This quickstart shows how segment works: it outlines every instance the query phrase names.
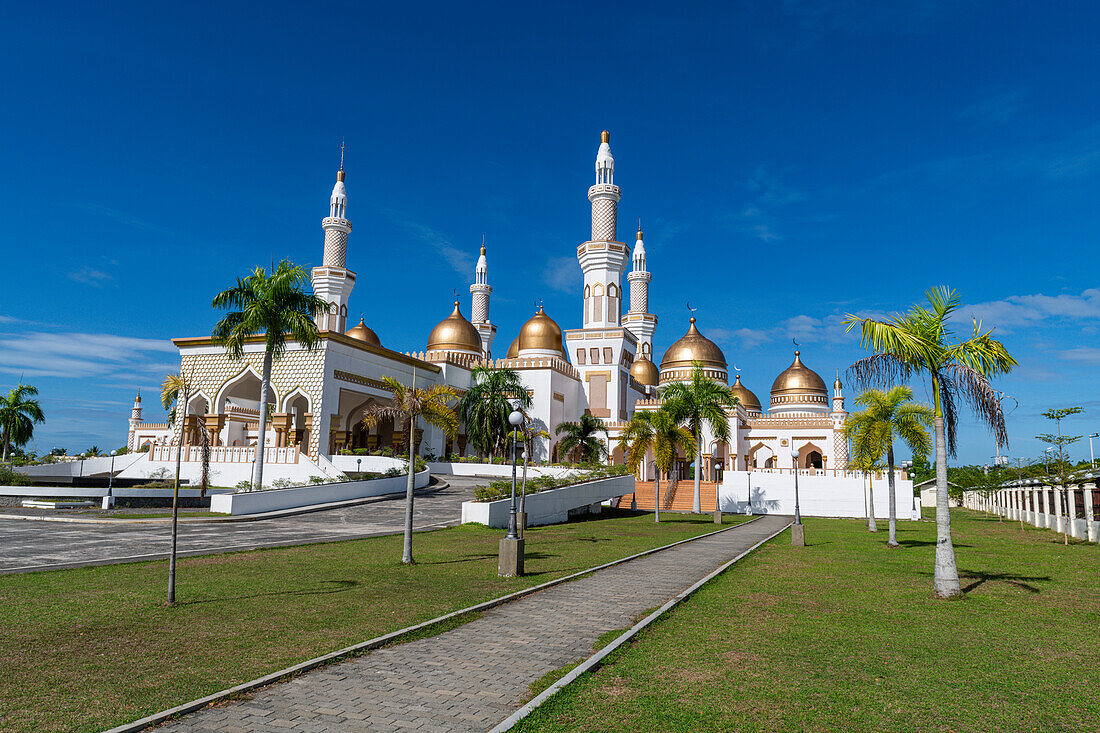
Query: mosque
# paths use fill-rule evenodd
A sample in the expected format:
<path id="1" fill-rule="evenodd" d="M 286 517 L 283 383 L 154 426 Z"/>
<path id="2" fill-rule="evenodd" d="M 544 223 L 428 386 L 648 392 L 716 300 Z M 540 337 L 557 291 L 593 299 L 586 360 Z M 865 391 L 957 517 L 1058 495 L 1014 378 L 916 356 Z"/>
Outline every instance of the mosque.
<path id="1" fill-rule="evenodd" d="M 411 438 L 419 455 L 468 455 L 472 449 L 461 429 L 454 441 L 430 427 L 409 436 L 390 422 L 368 428 L 363 420 L 366 409 L 389 400 L 381 378 L 387 376 L 420 386 L 448 384 L 460 394 L 470 388 L 474 366 L 484 364 L 517 371 L 533 400 L 530 416 L 535 426 L 552 437 L 538 439 L 533 460 L 561 460 L 554 428 L 587 412 L 602 419 L 608 428 L 611 460 L 622 462 L 617 440 L 635 409 L 657 409 L 660 386 L 689 377 L 693 362 L 701 363 L 708 377 L 729 385 L 728 363 L 720 347 L 703 335 L 692 316 L 683 336 L 672 344 L 657 363 L 652 346 L 658 319 L 647 307 L 651 279 L 641 227 L 632 246 L 618 240 L 617 217 L 622 190 L 615 182 L 615 163 L 605 130 L 595 158 L 595 183 L 587 189 L 591 210 L 591 236 L 576 248 L 583 279 L 581 327 L 564 330 L 542 307 L 521 327 L 501 359 L 493 357 L 497 328 L 490 315 L 491 288 L 486 247 L 482 245 L 470 289 L 470 319 L 459 302 L 428 334 L 423 351 L 403 352 L 387 346 L 363 319 L 348 327 L 349 302 L 357 274 L 346 266 L 351 225 L 342 163 L 331 195 L 329 215 L 322 220 L 324 243 L 322 263 L 311 271 L 313 291 L 329 305 L 317 318 L 320 342 L 310 351 L 293 342 L 273 367 L 269 402 L 275 407 L 264 436 L 259 434 L 259 404 L 264 341 L 260 335 L 248 340 L 241 360 L 233 360 L 209 337 L 174 339 L 184 372 L 195 386 L 184 427 L 184 444 L 197 444 L 203 424 L 208 432 L 214 461 L 245 461 L 258 442 L 267 447 L 265 477 L 277 477 L 279 463 L 303 461 L 324 465 L 329 457 L 347 448 L 406 450 Z M 847 445 L 840 431 L 847 416 L 839 377 L 830 395 L 823 378 L 803 363 L 797 350 L 793 361 L 772 383 L 767 413 L 758 397 L 736 375 L 731 387 L 741 403 L 729 414 L 730 442 L 721 444 L 704 435 L 707 472 L 714 455 L 726 471 L 791 469 L 795 450 L 798 466 L 836 475 L 847 467 Z M 177 440 L 169 425 L 144 423 L 139 395 L 130 416 L 128 448 L 168 447 Z M 627 264 L 628 299 L 622 283 Z"/>

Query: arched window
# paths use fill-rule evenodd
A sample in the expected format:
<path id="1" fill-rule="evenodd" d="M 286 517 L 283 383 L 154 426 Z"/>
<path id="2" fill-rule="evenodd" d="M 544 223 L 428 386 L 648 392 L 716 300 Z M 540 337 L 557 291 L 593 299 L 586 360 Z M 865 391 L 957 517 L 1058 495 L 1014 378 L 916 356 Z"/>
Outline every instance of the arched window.
<path id="1" fill-rule="evenodd" d="M 593 287 L 592 294 L 592 321 L 603 321 L 603 298 L 604 290 L 602 284 L 597 284 Z"/>
<path id="2" fill-rule="evenodd" d="M 590 307 L 591 289 L 589 285 L 586 285 L 584 289 L 584 319 L 586 323 L 591 320 L 590 312 Z"/>
<path id="3" fill-rule="evenodd" d="M 607 309 L 607 320 L 616 323 L 619 321 L 620 314 L 619 313 L 620 292 L 618 288 L 615 284 L 609 284 L 608 288 Z"/>

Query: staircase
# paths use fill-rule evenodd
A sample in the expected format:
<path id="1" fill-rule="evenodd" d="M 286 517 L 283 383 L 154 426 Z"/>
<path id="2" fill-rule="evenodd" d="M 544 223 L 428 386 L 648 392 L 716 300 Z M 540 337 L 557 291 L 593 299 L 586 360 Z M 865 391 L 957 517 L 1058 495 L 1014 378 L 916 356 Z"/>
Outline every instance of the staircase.
<path id="1" fill-rule="evenodd" d="M 669 492 L 669 482 L 662 480 L 660 486 L 661 510 L 691 512 L 694 492 L 694 482 L 690 479 L 682 479 L 677 484 L 670 504 L 668 500 Z M 635 494 L 623 496 L 618 506 L 622 508 L 629 508 L 632 500 L 636 500 L 638 510 L 647 511 L 654 511 L 654 483 L 650 481 L 635 481 Z M 714 511 L 715 506 L 717 483 L 702 481 L 700 485 L 700 510 L 705 513 Z"/>

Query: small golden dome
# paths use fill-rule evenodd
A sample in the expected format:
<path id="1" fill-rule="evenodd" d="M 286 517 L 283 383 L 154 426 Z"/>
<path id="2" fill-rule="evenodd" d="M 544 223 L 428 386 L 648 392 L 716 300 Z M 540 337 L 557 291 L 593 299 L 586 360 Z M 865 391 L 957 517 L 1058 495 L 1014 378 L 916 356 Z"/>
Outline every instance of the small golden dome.
<path id="1" fill-rule="evenodd" d="M 355 326 L 348 330 L 345 335 L 375 346 L 381 346 L 380 339 L 373 330 L 366 326 L 362 316 L 360 322 Z"/>
<path id="2" fill-rule="evenodd" d="M 608 130 L 601 131 L 601 143 L 609 143 L 609 138 L 610 134 Z"/>
<path id="3" fill-rule="evenodd" d="M 482 351 L 482 344 L 480 335 L 474 326 L 461 314 L 458 300 L 456 300 L 451 314 L 437 325 L 431 332 L 428 339 L 427 350 L 432 351 L 450 351 L 468 353 L 480 355 Z"/>
<path id="4" fill-rule="evenodd" d="M 800 360 L 800 352 L 796 350 L 794 362 L 776 378 L 771 389 L 771 395 L 776 395 L 796 393 L 802 394 L 813 393 L 827 396 L 827 388 L 822 378 L 814 371 L 804 366 Z"/>
<path id="5" fill-rule="evenodd" d="M 693 361 L 700 361 L 704 367 L 720 368 L 724 371 L 728 366 L 721 350 L 716 344 L 702 335 L 695 326 L 696 319 L 691 316 L 689 329 L 686 334 L 668 348 L 663 357 L 660 366 L 661 370 L 672 368 L 690 368 Z"/>
<path id="6" fill-rule="evenodd" d="M 518 340 L 518 355 L 527 350 L 550 351 L 555 351 L 565 359 L 565 353 L 562 330 L 555 321 L 545 314 L 541 305 L 536 314 L 524 324 L 519 333 Z"/>
<path id="7" fill-rule="evenodd" d="M 659 371 L 656 365 L 644 354 L 640 354 L 631 366 L 630 375 L 641 384 L 648 386 L 656 386 L 659 382 Z"/>
<path id="8" fill-rule="evenodd" d="M 762 406 L 759 400 L 755 394 L 741 383 L 739 374 L 738 374 L 733 385 L 731 385 L 731 389 L 747 412 L 762 412 Z"/>
<path id="9" fill-rule="evenodd" d="M 512 358 L 517 358 L 519 353 L 519 336 L 514 338 L 509 347 L 505 358 L 511 359 Z"/>

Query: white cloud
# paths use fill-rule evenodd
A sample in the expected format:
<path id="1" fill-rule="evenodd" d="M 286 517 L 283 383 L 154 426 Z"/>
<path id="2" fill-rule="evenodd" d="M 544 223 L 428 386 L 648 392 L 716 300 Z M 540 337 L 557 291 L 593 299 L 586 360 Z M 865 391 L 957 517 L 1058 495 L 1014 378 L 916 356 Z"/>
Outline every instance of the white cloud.
<path id="1" fill-rule="evenodd" d="M 546 283 L 556 290 L 569 293 L 575 292 L 581 282 L 581 271 L 576 257 L 568 256 L 548 258 L 543 270 L 543 276 Z"/>
<path id="2" fill-rule="evenodd" d="M 960 310 L 962 316 L 978 318 L 986 329 L 993 327 L 1000 331 L 1008 332 L 1015 328 L 1049 325 L 1056 320 L 1085 321 L 1100 320 L 1100 289 L 1093 288 L 1082 291 L 1079 295 L 1065 294 L 1054 296 L 1041 294 L 1015 295 L 999 300 L 963 306 Z"/>
<path id="3" fill-rule="evenodd" d="M 69 279 L 99 287 L 113 280 L 113 275 L 90 267 L 85 267 L 77 271 L 68 274 Z"/>
<path id="4" fill-rule="evenodd" d="M 1096 364 L 1100 365 L 1100 348 L 1092 347 L 1080 347 L 1059 352 L 1058 356 L 1063 359 L 1074 361 L 1080 361 L 1089 364 Z"/>
<path id="5" fill-rule="evenodd" d="M 177 353 L 176 347 L 170 341 L 90 333 L 58 333 L 29 332 L 17 334 L 0 334 L 0 371 L 36 376 L 75 378 L 98 377 L 112 377 L 121 373 L 162 373 L 174 367 L 174 363 L 164 355 Z"/>

